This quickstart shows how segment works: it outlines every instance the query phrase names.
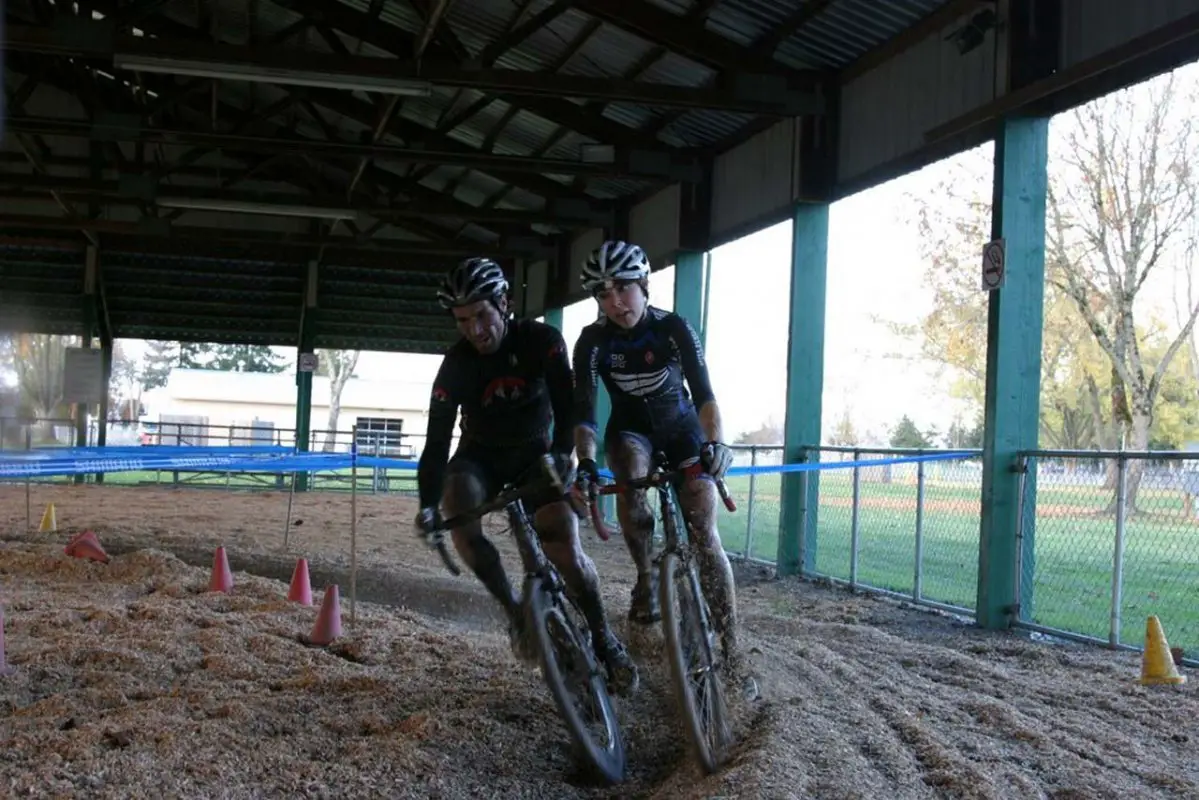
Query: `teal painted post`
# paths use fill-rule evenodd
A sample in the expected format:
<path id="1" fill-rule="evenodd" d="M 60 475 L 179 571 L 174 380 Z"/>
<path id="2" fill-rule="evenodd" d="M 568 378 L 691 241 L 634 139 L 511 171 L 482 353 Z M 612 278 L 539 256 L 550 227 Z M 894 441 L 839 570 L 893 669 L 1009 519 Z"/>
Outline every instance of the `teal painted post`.
<path id="1" fill-rule="evenodd" d="M 313 377 L 314 373 L 310 371 L 301 371 L 297 370 L 297 388 L 295 438 L 295 443 L 297 452 L 306 452 L 310 451 L 311 427 L 311 406 Z M 308 491 L 309 485 L 310 473 L 303 471 L 294 473 L 295 487 L 296 492 Z"/>
<path id="2" fill-rule="evenodd" d="M 674 299 L 674 311 L 688 320 L 698 333 L 701 341 L 706 343 L 704 325 L 705 289 L 706 285 L 707 261 L 705 252 L 681 251 L 677 256 L 675 268 Z"/>
<path id="3" fill-rule="evenodd" d="M 1006 240 L 1006 272 L 1004 286 L 989 293 L 981 516 L 977 608 L 977 623 L 987 629 L 1008 628 L 1022 610 L 1017 607 L 1017 566 L 1022 556 L 1022 572 L 1031 574 L 1034 541 L 1035 475 L 1026 475 L 1022 540 L 1018 539 L 1021 511 L 1019 474 L 1015 471 L 1019 450 L 1035 449 L 1038 443 L 1040 381 L 1045 269 L 1045 233 L 1048 118 L 1007 119 L 995 142 L 992 237 Z M 1031 605 L 1031 581 L 1021 580 L 1021 593 Z M 1022 553 L 1017 553 L 1018 541 L 1023 541 Z M 1032 607 L 1022 609 L 1027 617 Z"/>
<path id="4" fill-rule="evenodd" d="M 820 445 L 821 436 L 829 210 L 827 203 L 797 205 L 793 219 L 793 233 L 786 405 L 784 428 L 784 464 L 794 464 L 804 460 L 805 447 Z M 818 541 L 819 475 L 814 471 L 807 473 L 787 473 L 782 476 L 782 504 L 778 542 L 777 571 L 780 577 L 814 571 Z"/>
<path id="5" fill-rule="evenodd" d="M 561 332 L 563 329 L 563 308 L 551 308 L 544 311 L 544 319 L 545 323 L 557 329 Z M 569 347 L 572 343 L 567 343 Z"/>

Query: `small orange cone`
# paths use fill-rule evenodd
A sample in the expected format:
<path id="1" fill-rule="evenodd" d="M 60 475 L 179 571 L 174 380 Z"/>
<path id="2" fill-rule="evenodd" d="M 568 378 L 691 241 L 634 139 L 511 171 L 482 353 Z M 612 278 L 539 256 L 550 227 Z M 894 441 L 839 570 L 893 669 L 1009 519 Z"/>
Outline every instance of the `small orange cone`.
<path id="1" fill-rule="evenodd" d="M 1163 629 L 1157 616 L 1153 615 L 1148 617 L 1140 681 L 1141 685 L 1178 685 L 1186 682 L 1186 677 L 1178 672 L 1171 654 Z"/>
<path id="2" fill-rule="evenodd" d="M 292 577 L 287 600 L 293 602 L 297 602 L 305 606 L 312 606 L 313 602 L 307 560 L 300 557 L 297 561 Z"/>
<path id="3" fill-rule="evenodd" d="M 15 669 L 6 663 L 4 631 L 5 622 L 3 606 L 0 606 L 0 675 L 4 675 L 11 674 Z"/>
<path id="4" fill-rule="evenodd" d="M 324 594 L 317 618 L 309 638 L 312 644 L 324 646 L 329 644 L 341 635 L 341 616 L 338 584 L 329 585 Z"/>
<path id="5" fill-rule="evenodd" d="M 110 557 L 106 552 L 93 531 L 89 530 L 75 536 L 64 549 L 64 553 L 72 557 L 88 559 L 105 563 L 110 562 Z"/>
<path id="6" fill-rule="evenodd" d="M 208 591 L 215 592 L 231 593 L 233 588 L 233 579 L 224 546 L 217 546 Z"/>

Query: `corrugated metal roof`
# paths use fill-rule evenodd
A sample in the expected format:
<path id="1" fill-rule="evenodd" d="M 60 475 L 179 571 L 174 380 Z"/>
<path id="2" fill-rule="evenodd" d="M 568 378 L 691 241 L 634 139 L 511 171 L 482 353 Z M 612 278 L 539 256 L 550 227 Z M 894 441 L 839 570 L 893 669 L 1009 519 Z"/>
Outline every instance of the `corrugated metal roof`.
<path id="1" fill-rule="evenodd" d="M 901 33 L 945 4 L 946 0 L 838 0 L 781 44 L 776 53 L 776 59 L 790 66 L 835 69 L 845 67 L 866 53 Z"/>

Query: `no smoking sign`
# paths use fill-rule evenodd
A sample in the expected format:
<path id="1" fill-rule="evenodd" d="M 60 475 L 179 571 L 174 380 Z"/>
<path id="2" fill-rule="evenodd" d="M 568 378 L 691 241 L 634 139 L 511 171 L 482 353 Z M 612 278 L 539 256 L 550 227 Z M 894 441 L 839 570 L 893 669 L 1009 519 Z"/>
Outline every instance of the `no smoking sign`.
<path id="1" fill-rule="evenodd" d="M 983 251 L 981 281 L 981 288 L 985 291 L 993 291 L 1002 287 L 1005 279 L 1006 269 L 1006 260 L 1005 241 L 1001 238 L 990 242 L 985 245 Z"/>

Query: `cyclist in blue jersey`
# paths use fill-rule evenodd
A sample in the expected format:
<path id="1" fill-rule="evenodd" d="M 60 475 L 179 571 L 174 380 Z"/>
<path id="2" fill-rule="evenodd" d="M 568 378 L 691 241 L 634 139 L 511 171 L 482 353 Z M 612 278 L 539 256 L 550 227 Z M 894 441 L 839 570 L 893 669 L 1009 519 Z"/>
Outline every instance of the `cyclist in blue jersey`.
<path id="1" fill-rule="evenodd" d="M 447 350 L 431 392 L 426 442 L 417 468 L 421 510 L 415 522 L 426 534 L 440 523 L 439 503 L 448 518 L 467 511 L 495 496 L 506 483 L 519 482 L 550 452 L 563 481 L 572 480 L 572 378 L 565 342 L 559 330 L 538 321 L 513 319 L 508 312 L 508 283 L 501 268 L 491 259 L 471 257 L 449 271 L 437 296 L 442 306 L 451 311 L 462 338 Z M 595 565 L 581 548 L 576 516 L 565 495 L 549 491 L 524 501 L 548 559 L 555 565 L 586 618 L 597 654 L 606 665 L 614 690 L 631 691 L 638 682 L 637 668 L 608 624 L 600 595 Z M 481 520 L 451 531 L 456 551 L 507 613 L 513 650 L 520 660 L 534 660 L 518 596 L 507 577 L 497 549 L 483 534 Z M 462 410 L 460 443 L 452 459 L 448 459 L 455 419 L 460 406 Z"/>
<path id="2" fill-rule="evenodd" d="M 693 327 L 680 315 L 649 305 L 648 278 L 652 269 L 644 250 L 633 244 L 618 240 L 605 242 L 591 254 L 582 271 L 583 287 L 597 299 L 603 316 L 582 330 L 574 349 L 577 482 L 581 491 L 597 479 L 595 399 L 598 381 L 602 379 L 611 399 L 611 414 L 604 434 L 606 458 L 617 481 L 646 476 L 654 451 L 663 451 L 674 467 L 698 458 L 706 473 L 679 489 L 679 506 L 693 526 L 702 585 L 722 641 L 723 654 L 732 672 L 743 680 L 743 692 L 751 699 L 757 695 L 757 685 L 738 646 L 734 578 L 717 530 L 718 495 L 713 479 L 723 478 L 732 462 L 732 452 L 724 443 L 720 412 L 711 386 L 701 344 Z M 661 618 L 650 554 L 654 516 L 643 489 L 617 498 L 618 519 L 638 575 L 632 594 L 629 620 L 650 625 Z"/>

